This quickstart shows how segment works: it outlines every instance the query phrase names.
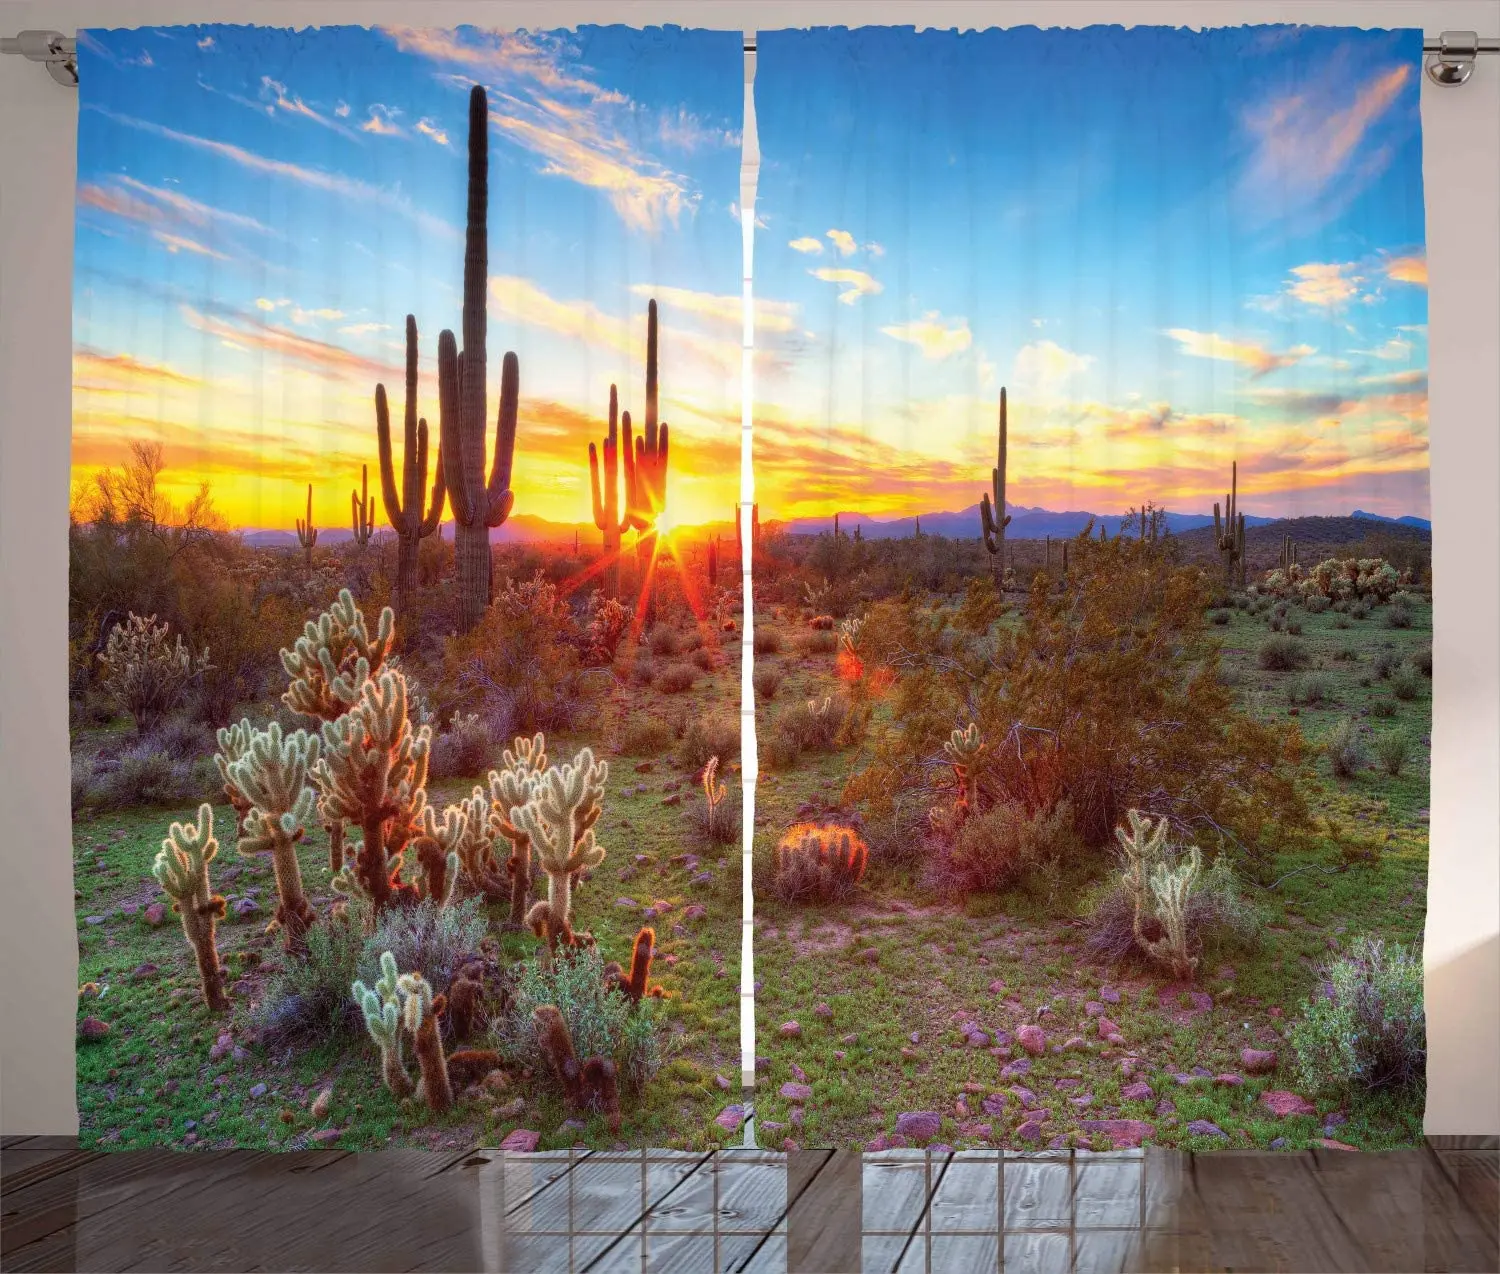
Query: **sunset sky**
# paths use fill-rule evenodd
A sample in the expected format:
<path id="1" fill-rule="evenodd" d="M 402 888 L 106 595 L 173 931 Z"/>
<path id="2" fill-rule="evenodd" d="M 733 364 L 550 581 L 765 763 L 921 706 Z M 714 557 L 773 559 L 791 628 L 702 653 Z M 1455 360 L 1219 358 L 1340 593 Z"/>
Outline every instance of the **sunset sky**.
<path id="1" fill-rule="evenodd" d="M 739 486 L 741 255 L 738 198 L 742 85 L 740 34 L 599 29 L 537 35 L 334 28 L 301 33 L 244 27 L 179 27 L 83 33 L 75 291 L 74 478 L 84 482 L 99 465 L 119 464 L 133 438 L 165 444 L 168 493 L 181 500 L 207 478 L 219 508 L 234 527 L 291 528 L 313 481 L 318 524 L 344 527 L 363 462 L 377 490 L 373 387 L 385 380 L 400 431 L 404 315 L 416 314 L 421 344 L 420 410 L 437 433 L 436 346 L 441 328 L 460 329 L 468 88 L 478 80 L 490 93 L 489 333 L 491 435 L 503 352 L 520 355 L 522 411 L 515 472 L 516 512 L 564 522 L 591 521 L 586 443 L 602 435 L 611 381 L 638 420 L 644 409 L 645 312 L 651 295 L 660 303 L 662 416 L 673 424 L 669 509 L 678 523 L 731 517 Z"/>
<path id="2" fill-rule="evenodd" d="M 1245 511 L 1259 515 L 1372 512 L 1428 516 L 1426 273 L 1418 107 L 1421 33 L 1258 27 L 1199 33 L 1162 29 L 948 33 L 887 29 L 759 33 L 755 98 L 761 159 L 754 281 L 758 303 L 755 474 L 763 519 L 856 510 L 876 516 L 967 508 L 987 487 L 1000 385 L 1010 394 L 1009 502 L 1016 505 L 1113 513 L 1152 498 L 1179 512 L 1209 512 L 1237 458 Z"/>

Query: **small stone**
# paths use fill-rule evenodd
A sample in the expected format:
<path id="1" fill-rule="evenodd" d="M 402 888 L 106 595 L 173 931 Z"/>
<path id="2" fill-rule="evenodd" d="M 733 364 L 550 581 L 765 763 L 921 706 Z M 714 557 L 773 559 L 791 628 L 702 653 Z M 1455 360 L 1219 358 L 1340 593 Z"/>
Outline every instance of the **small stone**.
<path id="1" fill-rule="evenodd" d="M 97 926 L 105 923 L 105 918 L 101 916 L 88 916 L 84 918 L 87 926 Z"/>
<path id="2" fill-rule="evenodd" d="M 126 917 L 133 916 L 138 913 L 140 909 L 140 905 L 133 901 L 121 902 L 119 909 L 121 914 Z"/>
<path id="3" fill-rule="evenodd" d="M 1158 1118 L 1163 1118 L 1175 1114 L 1177 1109 L 1174 1102 L 1167 1098 L 1163 1098 L 1156 1103 L 1155 1112 Z"/>
<path id="4" fill-rule="evenodd" d="M 871 947 L 864 950 L 859 953 L 859 959 L 867 963 L 878 963 L 880 958 L 880 953 L 878 948 Z"/>
<path id="5" fill-rule="evenodd" d="M 1244 1078 L 1236 1073 L 1227 1073 L 1214 1076 L 1214 1083 L 1221 1086 L 1236 1087 L 1242 1086 L 1245 1082 Z"/>
<path id="6" fill-rule="evenodd" d="M 315 1120 L 322 1120 L 328 1113 L 332 1099 L 332 1090 L 324 1088 L 317 1096 L 310 1107 L 310 1115 Z"/>
<path id="7" fill-rule="evenodd" d="M 1020 1141 L 1036 1144 L 1041 1142 L 1043 1137 L 1042 1123 L 1035 1121 L 1028 1121 L 1021 1124 L 1016 1130 L 1015 1138 Z"/>
<path id="8" fill-rule="evenodd" d="M 878 1135 L 865 1145 L 864 1150 L 867 1153 L 878 1153 L 886 1150 L 890 1148 L 890 1144 L 886 1134 L 883 1133 Z"/>
<path id="9" fill-rule="evenodd" d="M 730 1080 L 720 1074 L 715 1074 L 715 1083 L 722 1091 L 727 1091 L 731 1088 L 731 1084 Z"/>
<path id="10" fill-rule="evenodd" d="M 1137 1148 L 1144 1139 L 1153 1135 L 1155 1130 L 1152 1125 L 1144 1121 L 1114 1119 L 1116 1120 L 1080 1120 L 1079 1125 L 1080 1130 L 1091 1135 L 1101 1134 L 1109 1138 L 1115 1149 Z"/>
<path id="11" fill-rule="evenodd" d="M 801 1032 L 800 1024 L 794 1020 L 783 1023 L 778 1030 L 778 1034 L 783 1038 L 800 1038 Z"/>
<path id="12" fill-rule="evenodd" d="M 1000 1071 L 1000 1077 L 1006 1080 L 1019 1078 L 1028 1074 L 1032 1067 L 1032 1061 L 1030 1057 L 1023 1057 L 1007 1063 Z"/>
<path id="13" fill-rule="evenodd" d="M 1357 1148 L 1340 1141 L 1325 1136 L 1314 1140 L 1313 1144 L 1329 1150 L 1357 1152 Z"/>
<path id="14" fill-rule="evenodd" d="M 690 883 L 696 885 L 706 884 L 712 882 L 712 872 L 705 870 L 694 874 L 690 878 Z"/>
<path id="15" fill-rule="evenodd" d="M 781 1097 L 794 1102 L 805 1102 L 811 1100 L 813 1093 L 812 1087 L 804 1083 L 788 1082 L 782 1085 L 779 1091 Z"/>
<path id="16" fill-rule="evenodd" d="M 1076 1078 L 1062 1078 L 1055 1081 L 1054 1087 L 1058 1090 L 1070 1090 L 1081 1086 L 1081 1081 Z"/>
<path id="17" fill-rule="evenodd" d="M 1240 1054 L 1242 1065 L 1248 1074 L 1255 1075 L 1271 1073 L 1276 1069 L 1278 1060 L 1276 1051 L 1270 1050 L 1259 1050 L 1246 1047 Z"/>
<path id="18" fill-rule="evenodd" d="M 248 1059 L 249 1054 L 242 1046 L 236 1045 L 232 1048 L 230 1055 L 231 1060 L 237 1063 L 242 1063 Z"/>
<path id="19" fill-rule="evenodd" d="M 167 916 L 167 909 L 164 903 L 157 902 L 149 904 L 144 910 L 143 917 L 147 923 L 153 927 L 157 927 L 165 923 Z"/>
<path id="20" fill-rule="evenodd" d="M 1120 1034 L 1120 1029 L 1111 1019 L 1102 1015 L 1097 1018 L 1097 1032 L 1100 1038 L 1108 1038 L 1114 1035 Z"/>
<path id="21" fill-rule="evenodd" d="M 242 917 L 252 916 L 260 910 L 259 904 L 252 897 L 241 897 L 234 902 L 233 907 L 235 914 Z"/>
<path id="22" fill-rule="evenodd" d="M 1283 1090 L 1269 1090 L 1261 1094 L 1261 1104 L 1271 1113 L 1282 1117 L 1291 1116 L 1316 1115 L 1316 1108 L 1302 1096 Z"/>
<path id="23" fill-rule="evenodd" d="M 1005 982 L 998 980 L 990 982 L 988 990 L 992 994 L 1002 994 L 1005 989 Z"/>
<path id="24" fill-rule="evenodd" d="M 503 1138 L 498 1149 L 505 1151 L 524 1153 L 530 1153 L 536 1150 L 540 1140 L 541 1134 L 537 1131 L 525 1129 L 515 1129 Z"/>
<path id="25" fill-rule="evenodd" d="M 857 1043 L 858 1037 L 856 1033 L 850 1033 L 841 1037 L 841 1042 L 847 1046 L 851 1046 Z"/>
<path id="26" fill-rule="evenodd" d="M 614 905 L 618 908 L 625 909 L 635 909 L 639 904 L 632 898 L 622 896 L 616 898 Z"/>
<path id="27" fill-rule="evenodd" d="M 736 1104 L 728 1107 L 715 1117 L 715 1123 L 727 1132 L 734 1132 L 739 1129 L 745 1118 L 745 1111 L 742 1105 Z"/>
<path id="28" fill-rule="evenodd" d="M 804 1122 L 804 1112 L 802 1107 L 798 1106 L 791 1107 L 788 1117 L 789 1121 L 794 1127 L 800 1128 Z"/>
<path id="29" fill-rule="evenodd" d="M 1108 1043 L 1118 1047 L 1124 1046 L 1125 1040 L 1123 1034 L 1116 1032 L 1106 1037 Z"/>
<path id="30" fill-rule="evenodd" d="M 310 1141 L 322 1146 L 328 1146 L 334 1143 L 341 1137 L 343 1130 L 336 1128 L 314 1130 L 309 1136 Z"/>
<path id="31" fill-rule="evenodd" d="M 942 1120 L 941 1115 L 934 1111 L 905 1112 L 897 1117 L 895 1133 L 919 1144 L 931 1141 L 939 1132 Z"/>
<path id="32" fill-rule="evenodd" d="M 264 1096 L 268 1090 L 266 1083 L 257 1083 L 250 1088 L 249 1095 L 252 1098 L 259 1098 Z"/>
<path id="33" fill-rule="evenodd" d="M 1002 1093 L 993 1093 L 986 1096 L 981 1103 L 981 1107 L 984 1113 L 993 1116 L 1000 1116 L 1005 1113 L 1006 1105 L 1006 1095 Z"/>
<path id="34" fill-rule="evenodd" d="M 1227 1134 L 1219 1127 L 1210 1120 L 1191 1120 L 1186 1126 L 1185 1130 L 1188 1134 L 1196 1136 L 1209 1136 L 1227 1139 Z"/>
<path id="35" fill-rule="evenodd" d="M 80 1039 L 86 1041 L 96 1041 L 102 1039 L 110 1033 L 111 1028 L 108 1023 L 96 1017 L 88 1016 L 79 1021 L 77 1033 Z"/>
<path id="36" fill-rule="evenodd" d="M 673 807 L 681 805 L 681 792 L 675 792 L 670 795 L 663 798 L 661 805 L 665 807 Z"/>
<path id="37" fill-rule="evenodd" d="M 789 1067 L 794 1079 L 800 1082 L 808 1082 L 808 1077 L 804 1070 L 795 1062 L 791 1062 Z"/>
<path id="38" fill-rule="evenodd" d="M 1112 987 L 1105 986 L 1101 988 L 1099 995 L 1100 999 L 1107 1003 L 1114 1004 L 1120 1002 L 1120 993 Z"/>
<path id="39" fill-rule="evenodd" d="M 909 1038 L 910 1042 L 914 1045 L 920 1043 L 920 1032 L 914 1031 L 910 1033 Z"/>
<path id="40" fill-rule="evenodd" d="M 813 1011 L 815 1016 L 821 1019 L 831 1019 L 833 1016 L 833 1011 L 829 1005 L 825 1002 L 821 1002 L 815 1006 Z"/>
<path id="41" fill-rule="evenodd" d="M 635 772 L 641 774 L 645 774 L 653 772 L 655 765 L 654 761 L 645 760 L 637 763 L 634 767 Z"/>
<path id="42" fill-rule="evenodd" d="M 1287 1142 L 1285 1137 L 1278 1137 L 1269 1142 L 1269 1148 L 1273 1150 L 1280 1150 L 1285 1148 Z"/>
<path id="43" fill-rule="evenodd" d="M 152 977 L 159 972 L 159 966 L 150 962 L 145 962 L 135 968 L 132 972 L 132 979 L 137 980 L 141 980 Z"/>
<path id="44" fill-rule="evenodd" d="M 195 1145 L 199 1140 L 197 1132 L 188 1132 L 183 1139 L 183 1144 L 188 1146 Z"/>
<path id="45" fill-rule="evenodd" d="M 1039 1056 L 1046 1051 L 1046 1037 L 1041 1028 L 1030 1024 L 1021 1027 L 1017 1032 L 1017 1041 L 1026 1052 L 1034 1056 Z"/>
<path id="46" fill-rule="evenodd" d="M 1087 1046 L 1085 1039 L 1081 1036 L 1072 1036 L 1063 1045 L 1064 1051 L 1075 1051 L 1086 1050 Z"/>
<path id="47" fill-rule="evenodd" d="M 1013 1095 L 1026 1107 L 1034 1107 L 1038 1104 L 1038 1100 L 1034 1092 L 1025 1086 L 1019 1085 L 1014 1085 L 1008 1091 Z"/>
<path id="48" fill-rule="evenodd" d="M 781 1142 L 780 1148 L 783 1153 L 794 1153 L 800 1150 L 800 1146 L 798 1142 L 788 1137 Z"/>
<path id="49" fill-rule="evenodd" d="M 1143 1082 L 1136 1082 L 1120 1088 L 1121 1099 L 1129 1101 L 1147 1101 L 1154 1097 L 1154 1090 L 1147 1084 Z"/>
<path id="50" fill-rule="evenodd" d="M 844 1050 L 834 1050 L 832 1055 L 836 1060 L 841 1061 L 845 1060 L 846 1054 Z"/>
<path id="51" fill-rule="evenodd" d="M 1092 1105 L 1093 1099 L 1092 1094 L 1083 1094 L 1069 1099 L 1070 1104 L 1080 1108 L 1084 1108 Z"/>
<path id="52" fill-rule="evenodd" d="M 903 1045 L 900 1050 L 900 1055 L 905 1060 L 912 1061 L 920 1059 L 920 1054 L 917 1050 Z"/>
<path id="53" fill-rule="evenodd" d="M 1173 1078 L 1179 1086 L 1189 1086 L 1194 1082 L 1195 1078 L 1193 1075 L 1179 1072 L 1174 1074 Z"/>
<path id="54" fill-rule="evenodd" d="M 1100 1002 L 1090 1000 L 1085 1005 L 1085 1011 L 1087 1016 L 1092 1017 L 1100 1017 L 1104 1012 L 1103 1006 Z"/>
<path id="55" fill-rule="evenodd" d="M 683 919 L 688 921 L 700 919 L 707 915 L 707 908 L 699 904 L 691 904 L 684 909 L 682 915 Z"/>

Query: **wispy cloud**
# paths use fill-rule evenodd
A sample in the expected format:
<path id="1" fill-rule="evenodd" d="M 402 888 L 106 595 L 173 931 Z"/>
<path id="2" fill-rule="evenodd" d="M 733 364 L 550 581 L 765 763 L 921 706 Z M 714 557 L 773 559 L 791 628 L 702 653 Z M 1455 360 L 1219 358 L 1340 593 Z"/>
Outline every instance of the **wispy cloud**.
<path id="1" fill-rule="evenodd" d="M 1386 144 L 1365 144 L 1372 129 L 1387 115 L 1408 84 L 1413 68 L 1403 63 L 1370 76 L 1361 83 L 1350 83 L 1345 62 L 1337 59 L 1319 82 L 1301 82 L 1295 90 L 1266 99 L 1244 114 L 1244 125 L 1253 140 L 1253 150 L 1240 181 L 1240 192 L 1263 219 L 1291 218 L 1322 224 L 1341 210 L 1389 165 L 1394 150 Z"/>
<path id="2" fill-rule="evenodd" d="M 1399 337 L 1389 339 L 1380 345 L 1369 349 L 1354 350 L 1353 353 L 1365 354 L 1384 361 L 1399 361 L 1409 359 L 1414 347 L 1411 341 Z"/>
<path id="3" fill-rule="evenodd" d="M 867 272 L 850 268 L 824 267 L 808 271 L 813 277 L 839 285 L 841 289 L 837 299 L 844 304 L 853 304 L 866 295 L 878 294 L 883 291 L 883 285 Z"/>
<path id="4" fill-rule="evenodd" d="M 201 50 L 207 51 L 215 47 L 215 41 L 214 36 L 210 35 L 199 39 L 196 43 L 197 47 Z"/>
<path id="5" fill-rule="evenodd" d="M 1355 263 L 1307 263 L 1293 267 L 1285 288 L 1288 295 L 1308 305 L 1331 309 L 1343 306 L 1358 295 L 1366 277 L 1356 272 L 1358 268 Z"/>
<path id="6" fill-rule="evenodd" d="M 972 335 L 966 318 L 945 319 L 935 310 L 903 324 L 883 326 L 880 331 L 889 337 L 916 346 L 927 360 L 940 361 L 970 348 L 972 344 Z"/>
<path id="7" fill-rule="evenodd" d="M 390 324 L 375 322 L 361 322 L 340 327 L 338 330 L 341 334 L 357 336 L 366 335 L 390 330 Z"/>
<path id="8" fill-rule="evenodd" d="M 840 256 L 845 257 L 853 255 L 858 245 L 853 235 L 845 230 L 834 228 L 827 231 L 826 236 L 833 244 Z"/>
<path id="9" fill-rule="evenodd" d="M 682 106 L 675 111 L 662 112 L 657 127 L 657 136 L 663 145 L 687 154 L 696 154 L 706 150 L 734 148 L 741 144 L 741 136 L 738 130 L 708 123 Z"/>
<path id="10" fill-rule="evenodd" d="M 371 103 L 368 116 L 359 127 L 360 131 L 379 136 L 405 136 L 405 131 L 395 120 L 402 112 L 397 108 L 390 107 L 380 103 Z"/>
<path id="11" fill-rule="evenodd" d="M 429 138 L 438 144 L 446 147 L 450 147 L 450 140 L 447 133 L 428 118 L 424 117 L 419 120 L 416 126 L 416 132 Z"/>
<path id="12" fill-rule="evenodd" d="M 230 260 L 227 255 L 186 236 L 176 234 L 161 230 L 152 231 L 152 237 L 166 248 L 169 253 L 186 252 L 193 255 L 199 255 L 219 260 Z"/>
<path id="13" fill-rule="evenodd" d="M 1315 348 L 1305 345 L 1298 345 L 1281 352 L 1275 352 L 1257 343 L 1226 338 L 1214 333 L 1201 333 L 1188 329 L 1175 328 L 1166 330 L 1164 334 L 1177 341 L 1182 351 L 1190 356 L 1236 363 L 1250 368 L 1253 376 L 1258 378 L 1278 369 L 1288 367 L 1315 353 Z"/>
<path id="14" fill-rule="evenodd" d="M 738 295 L 716 294 L 681 288 L 640 284 L 630 288 L 635 295 L 657 299 L 662 307 L 705 318 L 726 329 L 740 332 L 743 322 L 743 298 Z M 799 307 L 794 303 L 756 297 L 753 302 L 755 328 L 759 332 L 782 332 L 796 330 Z"/>
<path id="15" fill-rule="evenodd" d="M 1059 398 L 1072 378 L 1086 371 L 1094 362 L 1093 356 L 1080 354 L 1068 350 L 1049 340 L 1044 339 L 1024 346 L 1018 351 L 1014 361 L 1014 380 L 1020 395 L 1044 402 Z"/>
<path id="16" fill-rule="evenodd" d="M 289 93 L 285 84 L 267 76 L 262 76 L 260 97 L 273 111 L 309 120 L 347 137 L 355 136 L 347 127 L 323 114 L 294 93 Z"/>
<path id="17" fill-rule="evenodd" d="M 232 260 L 228 230 L 249 229 L 261 234 L 273 233 L 256 219 L 219 209 L 186 196 L 170 188 L 154 186 L 123 174 L 104 183 L 86 182 L 77 189 L 78 207 L 146 227 L 152 239 L 172 253 L 184 252 L 219 260 Z"/>
<path id="18" fill-rule="evenodd" d="M 790 241 L 788 246 L 800 253 L 812 255 L 821 255 L 823 248 L 822 242 L 816 238 L 809 236 L 804 236 Z"/>
<path id="19" fill-rule="evenodd" d="M 99 393 L 153 392 L 164 384 L 187 389 L 196 389 L 203 382 L 197 377 L 180 372 L 166 365 L 148 362 L 124 353 L 106 354 L 83 345 L 75 349 L 73 356 L 73 388 Z"/>
<path id="20" fill-rule="evenodd" d="M 191 328 L 219 338 L 233 348 L 275 356 L 323 375 L 361 379 L 373 383 L 384 378 L 389 370 L 389 366 L 357 354 L 341 346 L 312 338 L 272 324 L 256 316 L 228 311 L 221 314 L 206 314 L 184 303 L 178 308 L 183 320 Z"/>

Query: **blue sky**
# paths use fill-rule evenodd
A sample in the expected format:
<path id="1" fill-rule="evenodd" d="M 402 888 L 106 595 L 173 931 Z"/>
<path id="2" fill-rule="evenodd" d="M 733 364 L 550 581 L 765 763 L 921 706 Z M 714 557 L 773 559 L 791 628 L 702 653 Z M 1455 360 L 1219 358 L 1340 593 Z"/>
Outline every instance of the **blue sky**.
<path id="1" fill-rule="evenodd" d="M 1016 504 L 1116 512 L 1151 497 L 1181 511 L 1207 511 L 1237 458 L 1246 511 L 1266 515 L 1366 510 L 1427 515 L 1426 276 L 1418 103 L 1420 33 L 1262 27 L 1196 33 L 1160 28 L 952 33 L 873 28 L 760 33 L 755 97 L 761 158 L 755 267 L 762 359 L 756 382 L 756 493 L 769 517 L 858 509 L 874 514 L 961 508 L 977 501 L 992 463 L 999 386 L 1010 398 L 1010 500 Z"/>
<path id="2" fill-rule="evenodd" d="M 742 84 L 738 34 L 586 27 L 575 35 L 336 28 L 308 31 L 216 26 L 85 32 L 80 40 L 82 92 L 75 292 L 75 478 L 121 459 L 132 437 L 164 442 L 171 490 L 184 495 L 207 477 L 232 525 L 290 527 L 313 480 L 323 522 L 342 521 L 361 463 L 375 464 L 373 385 L 385 379 L 399 417 L 403 317 L 416 314 L 422 349 L 421 409 L 436 432 L 436 344 L 440 329 L 459 329 L 468 87 L 477 80 L 490 90 L 489 350 L 493 399 L 503 351 L 520 354 L 523 413 L 516 474 L 517 510 L 561 521 L 589 520 L 586 442 L 602 433 L 609 383 L 641 414 L 647 297 L 660 302 L 663 416 L 674 424 L 671 493 L 678 521 L 727 516 L 738 490 L 741 250 L 737 210 Z"/>

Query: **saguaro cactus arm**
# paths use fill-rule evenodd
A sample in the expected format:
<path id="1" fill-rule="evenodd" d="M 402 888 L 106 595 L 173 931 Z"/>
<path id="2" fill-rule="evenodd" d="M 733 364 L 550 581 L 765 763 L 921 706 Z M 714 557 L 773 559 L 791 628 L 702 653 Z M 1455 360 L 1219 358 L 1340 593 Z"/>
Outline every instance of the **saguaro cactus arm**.
<path id="1" fill-rule="evenodd" d="M 423 538 L 432 534 L 441 519 L 446 497 L 445 475 L 440 447 L 430 497 L 426 489 L 428 469 L 428 427 L 426 419 L 418 417 L 418 335 L 415 317 L 409 314 L 406 318 L 406 343 L 404 433 L 401 488 L 398 494 L 395 474 L 388 403 L 384 384 L 376 386 L 377 435 L 383 505 L 390 524 L 398 534 Z"/>

